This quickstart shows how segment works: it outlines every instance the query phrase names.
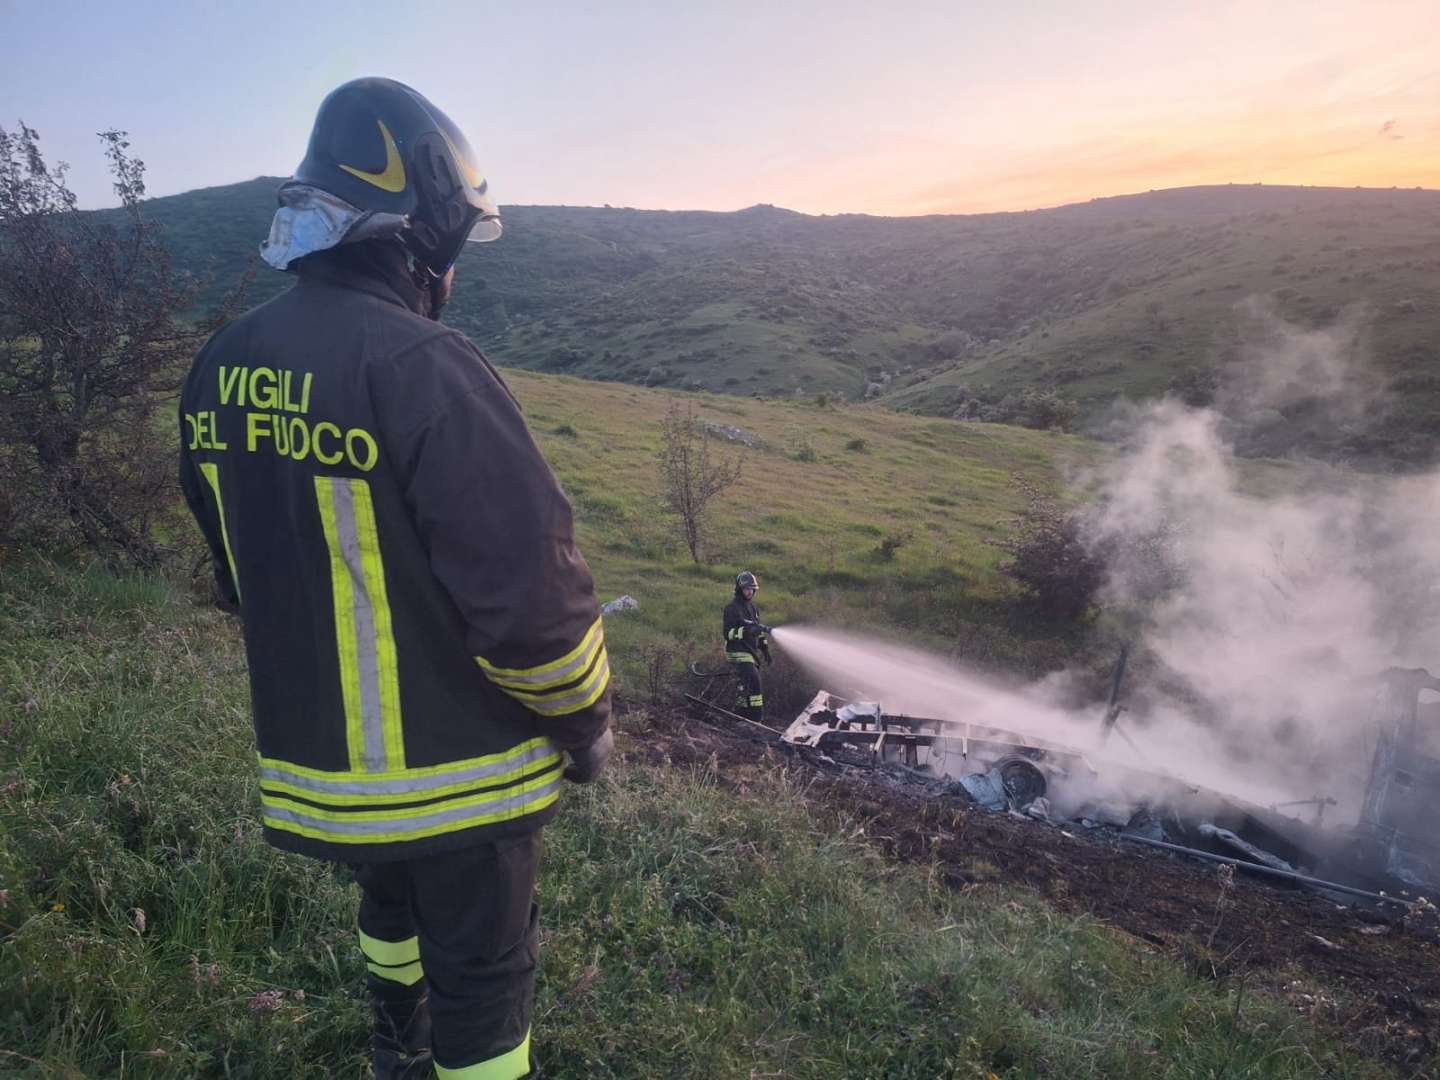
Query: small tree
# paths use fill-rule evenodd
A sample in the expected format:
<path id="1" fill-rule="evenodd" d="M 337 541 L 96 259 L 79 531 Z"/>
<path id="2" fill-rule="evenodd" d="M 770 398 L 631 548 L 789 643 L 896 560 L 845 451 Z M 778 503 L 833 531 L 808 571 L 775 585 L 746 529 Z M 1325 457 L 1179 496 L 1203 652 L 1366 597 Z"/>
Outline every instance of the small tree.
<path id="1" fill-rule="evenodd" d="M 1016 418 L 1021 425 L 1038 430 L 1070 431 L 1079 412 L 1078 404 L 1057 394 L 1052 390 L 1042 390 L 1031 388 L 1022 394 L 1016 413 Z"/>
<path id="2" fill-rule="evenodd" d="M 1046 615 L 1064 619 L 1076 619 L 1087 612 L 1105 581 L 1105 560 L 1089 549 L 1084 541 L 1082 522 L 1077 514 L 1068 510 L 1054 497 L 1023 478 L 1018 478 L 1017 483 L 1026 500 L 1026 507 L 1014 521 L 1011 536 L 993 542 L 1012 557 L 1000 570 L 1022 585 Z"/>
<path id="3" fill-rule="evenodd" d="M 157 423 L 156 410 L 163 391 L 172 390 L 203 329 L 180 327 L 174 317 L 194 296 L 188 282 L 173 272 L 157 226 L 142 214 L 144 164 L 131 156 L 123 131 L 99 133 L 122 206 L 117 211 L 81 212 L 65 181 L 66 166 L 45 164 L 36 131 L 22 124 L 15 134 L 0 128 L 0 490 L 0 540 L 36 539 L 68 530 L 112 564 L 122 560 L 149 568 L 159 557 L 149 529 L 156 513 L 173 503 L 173 435 Z"/>
<path id="4" fill-rule="evenodd" d="M 666 507 L 679 521 L 688 550 L 698 566 L 704 554 L 709 506 L 714 498 L 740 479 L 742 463 L 738 457 L 712 453 L 710 440 L 689 403 L 682 410 L 678 402 L 672 400 L 661 423 L 662 443 L 659 460 Z"/>

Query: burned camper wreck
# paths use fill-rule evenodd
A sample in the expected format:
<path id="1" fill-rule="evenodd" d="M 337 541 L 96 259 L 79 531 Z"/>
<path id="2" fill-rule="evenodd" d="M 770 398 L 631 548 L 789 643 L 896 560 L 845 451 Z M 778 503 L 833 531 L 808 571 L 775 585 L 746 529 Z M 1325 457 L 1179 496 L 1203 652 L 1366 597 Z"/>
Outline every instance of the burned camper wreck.
<path id="1" fill-rule="evenodd" d="M 1379 676 L 1368 726 L 1374 749 L 1357 821 L 1336 821 L 1336 798 L 1324 791 L 1298 801 L 1262 806 L 1103 753 L 1109 736 L 1128 742 L 1113 695 L 1096 748 L 1086 749 L 989 725 L 885 712 L 880 702 L 845 699 L 822 689 L 779 737 L 784 744 L 827 761 L 881 766 L 940 797 L 958 797 L 988 810 L 1018 814 L 1063 827 L 1109 831 L 1127 840 L 1241 868 L 1284 882 L 1320 888 L 1336 900 L 1400 908 L 1440 893 L 1440 839 L 1432 825 L 1440 793 L 1440 757 L 1434 757 L 1421 692 L 1440 691 L 1440 681 L 1423 669 L 1395 669 Z"/>

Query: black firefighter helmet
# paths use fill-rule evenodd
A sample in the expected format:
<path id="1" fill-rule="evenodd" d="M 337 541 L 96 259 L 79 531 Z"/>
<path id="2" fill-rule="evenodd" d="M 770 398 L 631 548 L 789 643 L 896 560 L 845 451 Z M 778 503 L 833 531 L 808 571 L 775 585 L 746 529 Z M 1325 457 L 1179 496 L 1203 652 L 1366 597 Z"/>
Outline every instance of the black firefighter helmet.
<path id="1" fill-rule="evenodd" d="M 735 590 L 738 592 L 743 589 L 748 588 L 759 589 L 759 584 L 757 576 L 748 570 L 739 573 L 735 580 Z"/>
<path id="2" fill-rule="evenodd" d="M 464 134 L 441 110 L 412 88 L 391 79 L 372 77 L 349 81 L 331 92 L 320 105 L 305 156 L 289 183 L 311 186 L 331 194 L 361 210 L 403 215 L 409 220 L 399 237 L 418 263 L 438 278 L 450 269 L 467 240 L 495 240 L 500 234 L 499 212 Z"/>

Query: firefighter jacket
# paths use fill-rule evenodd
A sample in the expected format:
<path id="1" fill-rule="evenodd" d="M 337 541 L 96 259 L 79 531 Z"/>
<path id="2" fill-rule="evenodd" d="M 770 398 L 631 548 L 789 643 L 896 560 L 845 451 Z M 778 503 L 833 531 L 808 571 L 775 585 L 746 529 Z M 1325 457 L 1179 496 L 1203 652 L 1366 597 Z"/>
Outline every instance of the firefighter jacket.
<path id="1" fill-rule="evenodd" d="M 571 507 L 524 424 L 518 404 L 488 360 L 460 333 L 425 318 L 397 245 L 393 256 L 332 251 L 306 259 L 295 287 L 222 328 L 199 352 L 182 390 L 180 482 L 213 555 L 221 600 L 239 608 L 248 660 L 265 835 L 277 847 L 349 862 L 406 858 L 533 830 L 553 816 L 561 785 L 562 749 L 586 747 L 606 729 L 610 708 L 608 659 L 590 571 L 573 544 Z"/>
<path id="2" fill-rule="evenodd" d="M 757 628 L 760 618 L 758 608 L 737 591 L 734 597 L 724 610 L 723 623 L 724 627 L 726 659 L 730 662 L 755 664 L 761 655 L 769 662 L 769 638 Z"/>

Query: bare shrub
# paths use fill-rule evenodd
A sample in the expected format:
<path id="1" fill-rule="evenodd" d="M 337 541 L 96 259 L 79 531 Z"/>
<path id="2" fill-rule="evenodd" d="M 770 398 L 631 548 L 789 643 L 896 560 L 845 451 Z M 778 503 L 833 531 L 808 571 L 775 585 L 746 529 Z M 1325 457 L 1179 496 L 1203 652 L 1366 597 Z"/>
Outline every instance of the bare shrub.
<path id="1" fill-rule="evenodd" d="M 99 133 L 122 207 L 105 213 L 82 213 L 65 181 L 65 166 L 47 166 L 35 131 L 22 123 L 17 133 L 0 129 L 0 472 L 6 492 L 0 511 L 0 543 L 48 544 L 65 536 L 77 539 L 110 563 L 154 567 L 160 556 L 151 528 L 157 515 L 174 507 L 172 435 L 157 422 L 157 408 L 175 391 L 183 364 L 210 327 L 183 327 L 175 317 L 195 295 L 190 281 L 173 270 L 158 227 L 142 213 L 144 164 L 131 156 L 123 131 Z"/>
<path id="2" fill-rule="evenodd" d="M 647 701 L 653 704 L 664 702 L 673 696 L 673 683 L 677 674 L 676 662 L 680 657 L 680 649 L 674 641 L 669 639 L 657 639 L 640 646 L 638 651 L 643 664 Z"/>
<path id="3" fill-rule="evenodd" d="M 677 520 L 688 549 L 695 563 L 700 564 L 705 556 L 708 519 L 711 504 L 718 495 L 739 480 L 741 473 L 741 459 L 737 456 L 713 452 L 711 442 L 690 403 L 683 408 L 672 400 L 661 423 L 662 443 L 659 460 L 665 506 Z"/>

